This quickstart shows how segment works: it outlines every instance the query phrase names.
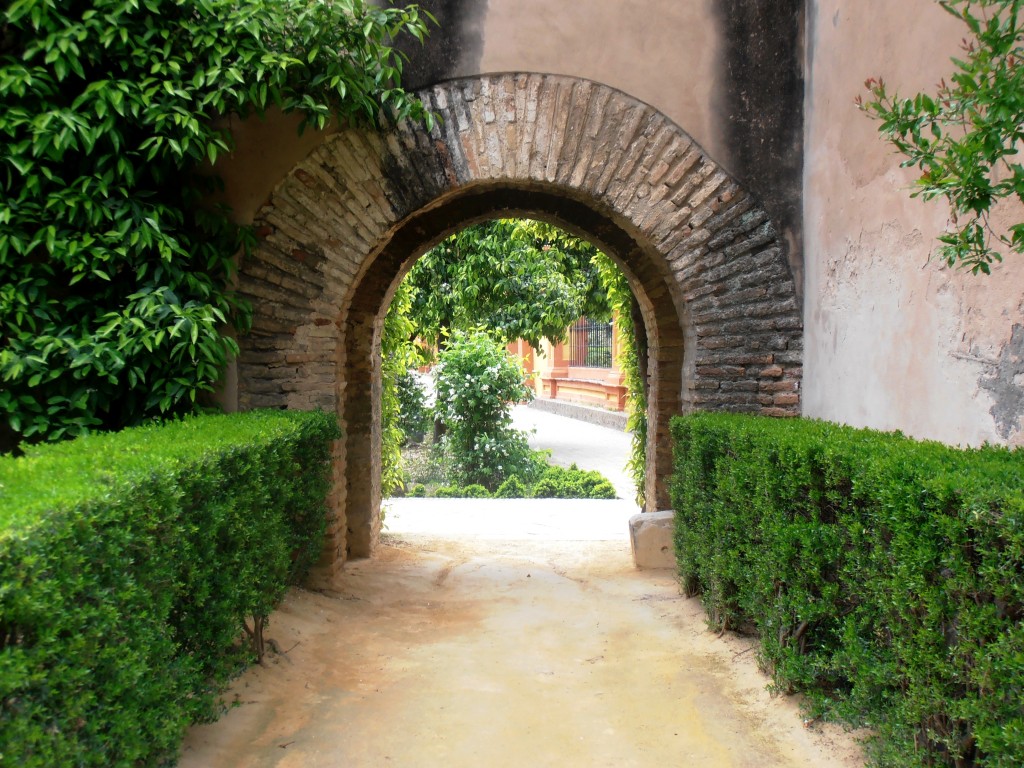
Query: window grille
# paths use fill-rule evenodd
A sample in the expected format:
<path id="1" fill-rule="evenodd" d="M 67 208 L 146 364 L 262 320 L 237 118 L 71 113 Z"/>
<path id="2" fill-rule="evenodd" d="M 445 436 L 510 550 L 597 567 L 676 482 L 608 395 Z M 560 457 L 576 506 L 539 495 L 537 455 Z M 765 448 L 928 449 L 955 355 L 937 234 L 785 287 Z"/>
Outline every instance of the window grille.
<path id="1" fill-rule="evenodd" d="M 582 318 L 570 328 L 568 341 L 569 365 L 575 367 L 600 368 L 612 368 L 612 323 L 603 323 L 594 321 L 588 318 Z"/>

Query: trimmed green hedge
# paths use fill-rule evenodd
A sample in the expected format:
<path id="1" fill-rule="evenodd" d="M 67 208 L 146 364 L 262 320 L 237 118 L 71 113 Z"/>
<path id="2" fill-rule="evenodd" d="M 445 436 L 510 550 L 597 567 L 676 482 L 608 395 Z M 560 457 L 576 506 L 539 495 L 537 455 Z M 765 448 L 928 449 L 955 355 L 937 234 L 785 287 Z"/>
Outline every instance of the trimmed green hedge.
<path id="1" fill-rule="evenodd" d="M 601 499 L 616 499 L 617 495 L 611 483 L 596 470 L 580 470 L 574 462 L 567 468 L 556 465 L 547 466 L 538 480 L 532 487 L 530 493 L 534 498 Z"/>
<path id="2" fill-rule="evenodd" d="M 1024 766 L 1024 453 L 991 447 L 967 450 L 820 422 L 718 414 L 697 414 L 672 420 L 676 469 L 671 489 L 677 524 L 675 538 L 681 580 L 688 593 L 700 593 L 713 626 L 755 631 L 761 639 L 761 659 L 779 689 L 805 691 L 816 715 L 832 715 L 872 729 L 871 758 L 880 766 L 984 766 L 1006 768 Z"/>
<path id="3" fill-rule="evenodd" d="M 242 622 L 252 630 L 263 621 L 289 585 L 301 577 L 319 555 L 326 513 L 331 440 L 340 436 L 335 420 L 325 414 L 277 411 L 201 417 L 33 448 L 25 458 L 0 458 L 0 764 L 24 766 L 148 766 L 174 757 L 187 724 L 216 714 L 215 696 L 246 656 Z"/>
<path id="4" fill-rule="evenodd" d="M 535 482 L 529 483 L 520 476 L 513 474 L 506 478 L 492 494 L 485 486 L 478 484 L 437 486 L 431 495 L 425 486 L 417 483 L 412 485 L 407 495 L 411 497 L 432 496 L 436 498 L 551 498 L 574 499 L 617 499 L 614 485 L 596 470 L 582 470 L 574 463 L 567 468 L 556 465 L 548 465 L 544 457 L 547 452 L 533 452 L 537 458 L 539 474 Z"/>

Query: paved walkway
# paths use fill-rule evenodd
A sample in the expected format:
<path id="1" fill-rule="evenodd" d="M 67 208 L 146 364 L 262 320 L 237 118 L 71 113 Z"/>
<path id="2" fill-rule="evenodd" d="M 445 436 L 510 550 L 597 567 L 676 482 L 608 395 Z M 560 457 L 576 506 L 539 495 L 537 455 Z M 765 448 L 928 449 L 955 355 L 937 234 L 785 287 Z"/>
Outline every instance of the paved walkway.
<path id="1" fill-rule="evenodd" d="M 631 435 L 627 432 L 611 428 L 599 426 L 526 406 L 517 406 L 513 411 L 514 426 L 531 434 L 530 444 L 534 449 L 551 449 L 553 462 L 563 466 L 575 463 L 582 469 L 593 469 L 599 471 L 611 481 L 621 499 L 631 501 L 635 499 L 636 492 L 634 483 L 624 468 L 631 451 Z"/>
<path id="2" fill-rule="evenodd" d="M 293 588 L 271 618 L 267 634 L 280 650 L 236 680 L 224 700 L 231 705 L 217 723 L 191 728 L 183 745 L 180 768 L 318 768 L 395 766 L 405 768 L 662 768 L 667 765 L 718 768 L 859 768 L 864 760 L 852 737 L 833 727 L 805 727 L 795 700 L 769 696 L 750 639 L 708 632 L 699 600 L 682 598 L 672 570 L 638 571 L 631 564 L 626 521 L 637 509 L 630 500 L 389 499 L 382 546 L 373 559 L 348 563 L 330 589 L 314 592 Z M 532 444 L 554 449 L 556 461 L 599 469 L 611 477 L 628 448 L 628 435 L 544 413 L 518 411 L 517 424 L 537 426 Z"/>
<path id="3" fill-rule="evenodd" d="M 387 534 L 376 557 L 348 564 L 329 591 L 290 590 L 266 631 L 280 649 L 236 680 L 225 698 L 231 705 L 218 723 L 192 728 L 183 746 L 180 768 L 482 768 L 663 768 L 682 765 L 703 768 L 858 768 L 864 762 L 851 738 L 836 728 L 804 727 L 795 700 L 768 695 L 751 640 L 707 631 L 699 599 L 682 599 L 671 571 L 636 571 L 624 541 L 555 540 L 551 526 L 540 537 L 503 541 L 446 532 Z M 476 517 L 490 516 L 494 507 L 477 507 Z"/>

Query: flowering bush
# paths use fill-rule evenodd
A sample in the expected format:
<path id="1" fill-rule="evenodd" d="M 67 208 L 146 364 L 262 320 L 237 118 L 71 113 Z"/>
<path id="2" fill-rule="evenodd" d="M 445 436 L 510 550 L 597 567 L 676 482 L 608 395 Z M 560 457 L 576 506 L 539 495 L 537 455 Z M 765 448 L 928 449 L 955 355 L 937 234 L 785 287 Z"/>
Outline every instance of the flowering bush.
<path id="1" fill-rule="evenodd" d="M 532 400 L 533 392 L 526 384 L 522 366 L 498 343 L 481 330 L 454 332 L 434 371 L 436 392 L 435 412 L 446 425 L 447 431 L 439 447 L 450 467 L 454 478 L 460 485 L 480 484 L 492 491 L 509 475 L 532 477 L 538 470 L 524 433 L 512 427 L 511 407 L 514 403 Z"/>

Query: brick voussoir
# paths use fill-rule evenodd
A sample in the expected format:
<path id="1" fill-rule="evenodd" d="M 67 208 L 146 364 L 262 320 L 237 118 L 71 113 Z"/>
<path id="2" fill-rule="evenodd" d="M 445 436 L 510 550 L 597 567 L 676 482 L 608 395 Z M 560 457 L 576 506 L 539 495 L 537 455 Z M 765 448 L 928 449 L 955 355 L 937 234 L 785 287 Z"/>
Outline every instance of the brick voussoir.
<path id="1" fill-rule="evenodd" d="M 773 224 L 769 221 L 751 233 L 749 237 L 725 247 L 724 252 L 728 258 L 733 258 L 742 254 L 759 249 L 762 246 L 777 241 L 777 235 Z"/>
<path id="2" fill-rule="evenodd" d="M 293 305 L 298 306 L 305 306 L 311 301 L 317 298 L 323 292 L 323 281 L 320 273 L 312 269 L 307 270 L 305 275 L 296 276 L 283 271 L 267 262 L 260 266 L 252 265 L 247 273 L 255 277 L 262 278 L 266 283 L 276 286 L 294 296 Z"/>
<path id="3" fill-rule="evenodd" d="M 784 259 L 783 250 L 779 247 L 772 247 L 761 251 L 743 253 L 743 255 L 732 257 L 722 254 L 722 260 L 720 264 L 708 270 L 706 278 L 708 283 L 726 282 L 738 275 L 751 275 L 758 274 L 764 267 L 780 262 Z"/>
<path id="4" fill-rule="evenodd" d="M 610 180 L 608 186 L 608 196 L 616 208 L 621 209 L 627 204 L 638 180 L 643 179 L 649 184 L 653 183 L 644 169 L 646 165 L 660 163 L 663 154 L 672 137 L 673 133 L 664 120 L 654 113 L 648 112 L 639 135 L 632 146 L 625 151 L 622 162 Z"/>
<path id="5" fill-rule="evenodd" d="M 240 277 L 238 283 L 238 292 L 244 297 L 264 300 L 269 306 L 263 306 L 261 311 L 254 312 L 254 319 L 265 314 L 275 313 L 278 308 L 308 312 L 310 308 L 310 302 L 304 297 L 298 297 L 256 277 L 247 274 Z"/>
<path id="6" fill-rule="evenodd" d="M 753 301 L 720 307 L 700 313 L 694 313 L 692 320 L 700 324 L 721 322 L 742 317 L 752 318 L 764 318 L 796 311 L 796 299 L 791 297 L 783 300 Z"/>
<path id="7" fill-rule="evenodd" d="M 574 189 L 592 191 L 597 174 L 591 173 L 593 162 L 607 163 L 607 157 L 615 143 L 615 137 L 625 106 L 621 99 L 612 100 L 612 91 L 604 89 L 595 89 L 588 108 L 585 130 L 569 177 L 569 183 Z"/>
<path id="8" fill-rule="evenodd" d="M 767 213 L 756 207 L 750 198 L 746 198 L 739 201 L 730 210 L 716 216 L 713 221 L 709 222 L 709 226 L 716 230 L 716 235 L 709 245 L 713 248 L 723 248 L 741 238 L 746 234 L 769 221 Z"/>
<path id="9" fill-rule="evenodd" d="M 584 81 L 573 83 L 566 124 L 566 132 L 563 136 L 563 141 L 558 157 L 555 180 L 563 185 L 567 183 L 574 165 L 580 143 L 584 136 L 583 125 L 589 110 L 590 100 L 594 89 L 591 83 Z"/>

